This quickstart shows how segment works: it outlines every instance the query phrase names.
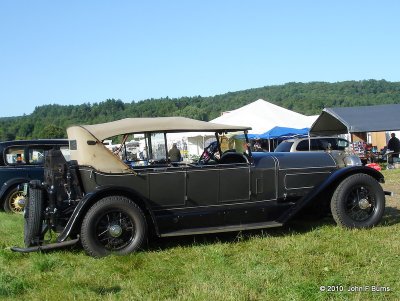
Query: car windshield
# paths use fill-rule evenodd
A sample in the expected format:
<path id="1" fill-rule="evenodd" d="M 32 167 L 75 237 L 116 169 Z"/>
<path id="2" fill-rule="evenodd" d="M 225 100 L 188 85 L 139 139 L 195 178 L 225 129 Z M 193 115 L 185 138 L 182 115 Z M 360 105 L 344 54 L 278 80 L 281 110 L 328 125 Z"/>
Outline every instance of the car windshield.
<path id="1" fill-rule="evenodd" d="M 290 152 L 291 147 L 293 144 L 293 142 L 286 141 L 282 141 L 277 147 L 275 150 L 275 152 Z"/>

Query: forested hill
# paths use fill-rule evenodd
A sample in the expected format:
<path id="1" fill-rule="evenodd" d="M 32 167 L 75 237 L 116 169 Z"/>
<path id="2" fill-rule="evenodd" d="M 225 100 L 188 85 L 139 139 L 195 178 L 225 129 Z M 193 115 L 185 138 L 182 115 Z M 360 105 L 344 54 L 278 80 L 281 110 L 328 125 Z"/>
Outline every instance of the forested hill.
<path id="1" fill-rule="evenodd" d="M 283 85 L 269 86 L 224 94 L 210 97 L 192 97 L 149 99 L 137 102 L 125 103 L 120 100 L 108 99 L 100 103 L 76 105 L 47 105 L 36 107 L 33 114 L 17 117 L 0 118 L 0 141 L 8 140 L 35 138 L 60 138 L 66 136 L 65 127 L 74 124 L 88 124 L 99 123 L 129 117 L 182 116 L 203 120 L 210 120 L 219 116 L 221 112 L 235 109 L 261 98 L 278 105 L 306 115 L 319 114 L 324 107 L 351 106 L 400 103 L 400 82 L 390 82 L 383 80 L 367 80 L 365 81 L 349 81 L 334 83 L 319 82 L 303 83 L 288 83 Z"/>

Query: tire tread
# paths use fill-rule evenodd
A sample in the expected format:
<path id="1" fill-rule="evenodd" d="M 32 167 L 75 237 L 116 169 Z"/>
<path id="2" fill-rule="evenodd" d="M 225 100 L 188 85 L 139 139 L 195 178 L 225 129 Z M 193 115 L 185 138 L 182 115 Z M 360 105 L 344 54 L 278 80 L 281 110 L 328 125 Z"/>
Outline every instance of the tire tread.
<path id="1" fill-rule="evenodd" d="M 369 228 L 375 226 L 381 219 L 384 212 L 385 203 L 385 199 L 383 190 L 379 183 L 374 178 L 369 175 L 365 174 L 354 174 L 344 179 L 337 187 L 333 193 L 330 206 L 332 215 L 335 221 L 339 226 L 347 228 Z M 377 204 L 377 207 L 380 206 L 375 214 L 374 219 L 373 217 L 374 222 L 370 223 L 358 222 L 358 223 L 354 221 L 350 223 L 346 220 L 346 216 L 340 207 L 341 203 L 340 197 L 344 194 L 349 185 L 353 183 L 359 183 L 363 181 L 371 187 L 376 188 L 375 194 L 376 202 L 383 202 L 383 204 Z"/>
<path id="2" fill-rule="evenodd" d="M 29 200 L 26 206 L 26 210 L 28 210 L 27 216 L 25 216 L 24 238 L 25 246 L 28 247 L 36 245 L 35 238 L 39 237 L 41 233 L 42 217 L 43 193 L 42 189 L 36 187 L 41 184 L 39 180 L 34 180 L 30 182 L 35 185 L 35 188 L 29 187 Z"/>
<path id="3" fill-rule="evenodd" d="M 138 223 L 141 228 L 142 232 L 137 238 L 135 242 L 135 247 L 129 246 L 114 253 L 120 255 L 125 255 L 130 253 L 140 248 L 143 244 L 147 236 L 147 225 L 145 217 L 140 207 L 134 202 L 128 198 L 123 196 L 110 196 L 99 200 L 89 209 L 84 218 L 82 223 L 81 230 L 81 243 L 87 254 L 93 257 L 100 257 L 108 255 L 110 252 L 106 250 L 101 250 L 98 248 L 94 247 L 94 243 L 92 239 L 89 234 L 91 225 L 91 219 L 96 215 L 98 211 L 105 207 L 112 207 L 116 206 L 121 205 L 126 208 L 134 208 L 136 211 L 139 217 Z"/>

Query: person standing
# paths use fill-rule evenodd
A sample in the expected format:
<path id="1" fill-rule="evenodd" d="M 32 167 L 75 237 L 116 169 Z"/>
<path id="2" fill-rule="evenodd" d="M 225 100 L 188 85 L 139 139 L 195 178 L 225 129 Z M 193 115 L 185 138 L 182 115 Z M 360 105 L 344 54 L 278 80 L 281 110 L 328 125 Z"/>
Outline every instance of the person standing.
<path id="1" fill-rule="evenodd" d="M 171 149 L 169 150 L 168 155 L 171 162 L 177 162 L 181 161 L 181 154 L 178 148 L 177 147 L 176 143 L 173 143 L 173 145 Z"/>
<path id="2" fill-rule="evenodd" d="M 400 141 L 395 135 L 395 133 L 391 133 L 391 138 L 388 142 L 387 149 L 393 151 L 392 158 L 399 158 L 400 146 Z"/>

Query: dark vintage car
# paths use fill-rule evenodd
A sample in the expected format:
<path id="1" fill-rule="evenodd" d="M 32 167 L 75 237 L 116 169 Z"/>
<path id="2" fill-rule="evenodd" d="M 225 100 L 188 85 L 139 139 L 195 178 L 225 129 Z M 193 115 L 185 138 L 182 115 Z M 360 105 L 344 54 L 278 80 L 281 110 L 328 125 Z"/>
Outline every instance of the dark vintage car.
<path id="1" fill-rule="evenodd" d="M 26 183 L 33 179 L 43 180 L 43 166 L 45 153 L 51 149 L 59 149 L 68 151 L 68 140 L 54 139 L 41 139 L 39 140 L 21 140 L 0 142 L 0 208 L 7 212 L 22 212 L 24 207 L 25 199 L 21 184 Z"/>
<path id="2" fill-rule="evenodd" d="M 14 247 L 14 251 L 27 252 L 51 249 L 74 244 L 80 241 L 86 252 L 92 256 L 99 257 L 111 254 L 127 254 L 139 249 L 148 238 L 148 233 L 152 232 L 161 237 L 276 227 L 281 226 L 293 218 L 296 214 L 312 205 L 323 211 L 328 205 L 337 224 L 350 228 L 367 228 L 377 225 L 381 220 L 385 207 L 385 193 L 378 182 L 384 182 L 384 175 L 371 168 L 351 165 L 352 160 L 344 160 L 349 155 L 341 152 L 251 153 L 248 140 L 235 140 L 235 134 L 247 134 L 248 127 L 222 125 L 178 117 L 158 118 L 129 118 L 103 124 L 74 126 L 67 129 L 70 146 L 71 161 L 67 162 L 59 151 L 52 151 L 46 157 L 44 182 L 31 181 L 29 185 L 29 201 L 25 210 L 24 248 Z M 197 162 L 170 162 L 168 156 L 169 134 L 177 132 L 214 132 L 216 141 L 207 146 Z M 102 142 L 105 138 L 122 136 L 122 143 L 113 154 Z M 128 155 L 123 145 L 128 141 L 137 141 L 144 146 L 140 154 Z"/>

